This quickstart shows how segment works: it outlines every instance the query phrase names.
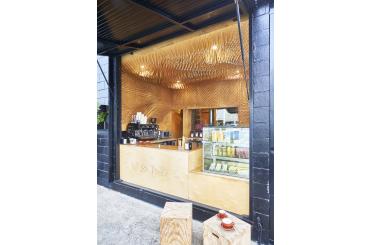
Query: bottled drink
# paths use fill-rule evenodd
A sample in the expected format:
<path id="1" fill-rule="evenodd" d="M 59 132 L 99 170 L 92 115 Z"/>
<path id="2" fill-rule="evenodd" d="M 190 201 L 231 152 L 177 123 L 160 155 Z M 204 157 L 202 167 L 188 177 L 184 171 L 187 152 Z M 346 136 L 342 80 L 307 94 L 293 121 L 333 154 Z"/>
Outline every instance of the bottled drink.
<path id="1" fill-rule="evenodd" d="M 228 147 L 224 146 L 222 148 L 223 151 L 222 156 L 227 156 L 227 148 Z"/>
<path id="2" fill-rule="evenodd" d="M 217 142 L 217 133 L 214 129 L 212 132 L 212 142 Z"/>
<path id="3" fill-rule="evenodd" d="M 219 142 L 224 142 L 224 133 L 220 128 L 219 133 Z"/>

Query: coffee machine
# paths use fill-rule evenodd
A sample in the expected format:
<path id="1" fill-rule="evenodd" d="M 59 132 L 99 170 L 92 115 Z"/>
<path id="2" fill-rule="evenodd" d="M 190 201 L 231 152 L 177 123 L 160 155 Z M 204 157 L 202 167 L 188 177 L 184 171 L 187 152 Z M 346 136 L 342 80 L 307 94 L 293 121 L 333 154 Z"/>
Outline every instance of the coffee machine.
<path id="1" fill-rule="evenodd" d="M 155 139 L 158 137 L 159 131 L 159 126 L 156 124 L 147 124 L 133 123 L 129 123 L 127 127 L 127 131 L 128 137 L 133 138 L 135 138 L 139 140 L 150 140 Z"/>

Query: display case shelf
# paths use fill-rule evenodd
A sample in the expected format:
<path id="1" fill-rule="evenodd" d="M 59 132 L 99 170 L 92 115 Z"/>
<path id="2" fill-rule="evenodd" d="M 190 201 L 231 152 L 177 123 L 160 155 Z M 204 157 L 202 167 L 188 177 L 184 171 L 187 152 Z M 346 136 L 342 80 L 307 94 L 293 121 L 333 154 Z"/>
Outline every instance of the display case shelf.
<path id="1" fill-rule="evenodd" d="M 221 172 L 206 170 L 204 170 L 205 173 L 214 174 L 215 174 L 231 177 L 240 178 L 249 179 L 249 171 L 245 172 L 247 173 L 243 175 L 244 174 L 239 175 L 239 174 L 230 173 L 226 172 Z"/>
<path id="2" fill-rule="evenodd" d="M 210 144 L 225 146 L 244 147 L 246 147 L 246 145 L 241 143 L 235 143 L 221 142 L 217 142 L 207 141 L 203 140 L 203 143 Z"/>
<path id="3" fill-rule="evenodd" d="M 207 127 L 203 129 L 203 171 L 209 173 L 210 173 L 248 179 L 249 175 L 249 128 L 233 127 Z"/>
<path id="4" fill-rule="evenodd" d="M 244 163 L 249 164 L 249 159 L 242 158 L 230 157 L 219 156 L 215 156 L 207 157 L 209 156 L 205 156 L 203 157 L 209 159 L 214 160 L 212 159 L 222 160 L 231 161 Z"/>

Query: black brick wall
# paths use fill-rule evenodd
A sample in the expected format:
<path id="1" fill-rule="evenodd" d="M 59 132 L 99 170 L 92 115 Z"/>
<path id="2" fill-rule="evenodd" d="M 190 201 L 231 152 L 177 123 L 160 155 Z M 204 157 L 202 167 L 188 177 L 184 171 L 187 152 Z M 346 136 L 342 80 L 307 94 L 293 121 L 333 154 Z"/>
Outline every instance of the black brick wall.
<path id="1" fill-rule="evenodd" d="M 109 184 L 109 160 L 108 139 L 108 130 L 97 130 L 97 183 L 101 185 L 108 186 Z"/>
<path id="2" fill-rule="evenodd" d="M 252 231 L 252 240 L 256 241 L 260 240 L 262 244 L 268 244 L 273 243 L 273 158 L 274 151 L 273 140 L 273 41 L 273 19 L 274 13 L 273 1 L 269 1 L 254 8 L 250 17 L 251 27 L 251 58 L 250 63 L 252 72 L 251 77 L 252 94 L 251 111 L 251 178 L 250 182 L 251 186 L 251 218 L 253 222 Z M 262 232 L 260 230 L 259 222 L 262 227 Z"/>

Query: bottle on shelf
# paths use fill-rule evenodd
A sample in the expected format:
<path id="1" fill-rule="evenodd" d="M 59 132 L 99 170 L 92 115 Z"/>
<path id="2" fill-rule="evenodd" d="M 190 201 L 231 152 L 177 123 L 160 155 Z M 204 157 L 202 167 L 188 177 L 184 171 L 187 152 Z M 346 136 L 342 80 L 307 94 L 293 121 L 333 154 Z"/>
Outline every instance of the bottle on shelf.
<path id="1" fill-rule="evenodd" d="M 218 140 L 217 138 L 218 142 L 224 142 L 224 133 L 221 128 L 220 130 L 219 128 L 218 135 Z"/>
<path id="2" fill-rule="evenodd" d="M 232 148 L 233 147 L 229 146 L 227 148 L 227 155 L 228 157 L 232 157 Z"/>
<path id="3" fill-rule="evenodd" d="M 187 141 L 186 143 L 185 141 L 184 149 L 187 150 L 192 150 L 192 142 L 191 141 Z"/>
<path id="4" fill-rule="evenodd" d="M 217 132 L 218 131 L 214 130 L 212 132 L 212 142 L 217 142 Z"/>

